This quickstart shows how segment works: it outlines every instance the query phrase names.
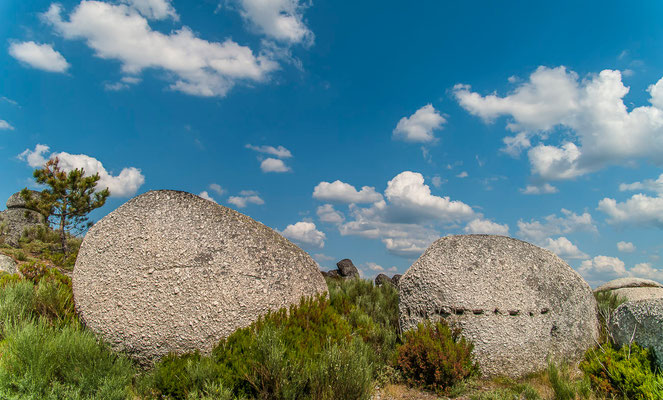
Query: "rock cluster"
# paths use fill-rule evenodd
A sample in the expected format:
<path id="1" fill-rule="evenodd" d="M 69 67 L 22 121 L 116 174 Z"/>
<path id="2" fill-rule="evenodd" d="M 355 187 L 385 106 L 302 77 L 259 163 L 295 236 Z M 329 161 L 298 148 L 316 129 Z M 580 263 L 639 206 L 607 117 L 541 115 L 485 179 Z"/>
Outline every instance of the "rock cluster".
<path id="1" fill-rule="evenodd" d="M 384 284 L 390 284 L 398 288 L 398 283 L 402 275 L 396 273 L 393 277 L 389 278 L 386 274 L 381 273 L 376 276 L 375 281 L 374 281 L 376 286 L 381 286 Z"/>
<path id="2" fill-rule="evenodd" d="M 655 299 L 649 299 L 629 301 L 619 306 L 612 314 L 609 328 L 615 342 L 620 346 L 634 342 L 643 347 L 650 348 L 653 352 L 659 368 L 663 368 L 663 299 L 657 298 Z"/>
<path id="3" fill-rule="evenodd" d="M 350 259 L 343 259 L 337 263 L 337 269 L 328 271 L 321 271 L 321 274 L 326 277 L 338 278 L 351 279 L 355 278 L 359 278 L 359 272 Z"/>
<path id="4" fill-rule="evenodd" d="M 6 244 L 17 247 L 19 243 L 19 240 L 24 233 L 25 229 L 44 223 L 44 217 L 39 213 L 27 208 L 25 201 L 19 192 L 14 194 L 6 202 L 7 209 L 0 212 L 0 235 Z M 33 196 L 38 196 L 40 192 L 31 191 Z"/>
<path id="5" fill-rule="evenodd" d="M 628 301 L 634 301 L 648 299 L 663 298 L 663 285 L 655 281 L 646 279 L 628 277 L 613 280 L 599 287 L 594 290 L 595 293 L 608 291 L 619 296 L 624 298 Z"/>
<path id="6" fill-rule="evenodd" d="M 475 355 L 485 376 L 504 375 L 518 377 L 546 368 L 548 356 L 561 360 L 578 360 L 599 336 L 595 301 L 589 286 L 571 267 L 554 254 L 531 244 L 507 237 L 490 235 L 460 235 L 445 237 L 434 242 L 400 279 L 400 323 L 403 330 L 411 329 L 425 319 L 444 319 L 462 329 L 463 335 L 474 343 Z"/>
<path id="7" fill-rule="evenodd" d="M 239 328 L 247 326 L 264 313 L 299 302 L 300 298 L 326 292 L 327 286 L 312 258 L 298 247 L 268 227 L 240 213 L 189 193 L 163 190 L 149 192 L 132 199 L 102 219 L 89 230 L 82 243 L 73 274 L 73 289 L 76 306 L 83 322 L 117 350 L 125 351 L 144 366 L 170 352 L 180 353 L 198 350 L 209 352 L 217 342 Z"/>

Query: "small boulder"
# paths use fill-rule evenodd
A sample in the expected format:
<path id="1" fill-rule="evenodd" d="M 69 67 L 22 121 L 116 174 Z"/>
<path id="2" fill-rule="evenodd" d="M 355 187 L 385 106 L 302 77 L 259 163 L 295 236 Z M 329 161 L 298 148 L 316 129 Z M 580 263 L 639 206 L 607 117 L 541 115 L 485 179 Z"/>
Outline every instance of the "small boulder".
<path id="1" fill-rule="evenodd" d="M 395 274 L 391 279 L 393 285 L 398 288 L 399 283 L 402 276 L 401 274 Z"/>
<path id="2" fill-rule="evenodd" d="M 270 228 L 236 211 L 189 193 L 163 190 L 148 192 L 130 200 L 95 224 L 87 233 L 80 248 L 73 273 L 73 291 L 76 307 L 82 321 L 116 350 L 124 351 L 143 366 L 171 352 L 179 354 L 199 350 L 208 354 L 221 338 L 226 337 L 239 328 L 247 326 L 267 312 L 298 303 L 302 297 L 327 292 L 327 286 L 314 260 L 304 251 Z"/>
<path id="3" fill-rule="evenodd" d="M 358 270 L 354 265 L 350 259 L 343 259 L 336 264 L 340 275 L 345 278 L 358 278 L 359 274 Z"/>
<path id="4" fill-rule="evenodd" d="M 16 263 L 12 258 L 3 254 L 0 254 L 0 271 L 3 271 L 10 274 L 13 274 L 17 272 L 17 268 Z"/>
<path id="5" fill-rule="evenodd" d="M 21 193 L 22 192 L 18 192 L 10 196 L 6 203 L 7 209 L 18 208 L 26 208 L 26 202 Z M 29 190 L 32 199 L 34 199 L 40 196 L 40 192 L 32 190 Z"/>
<path id="6" fill-rule="evenodd" d="M 437 320 L 444 318 L 452 325 L 460 327 L 463 335 L 474 343 L 474 353 L 484 376 L 506 375 L 515 378 L 545 369 L 549 359 L 574 361 L 581 359 L 587 349 L 593 346 L 598 336 L 598 325 L 595 300 L 589 285 L 567 264 L 553 253 L 528 243 L 508 237 L 491 235 L 459 235 L 445 237 L 434 242 L 400 279 L 399 286 L 400 301 L 399 305 L 400 323 L 403 331 L 410 330 L 426 319 Z"/>
<path id="7" fill-rule="evenodd" d="M 648 299 L 663 298 L 663 285 L 656 281 L 645 279 L 628 277 L 616 279 L 596 288 L 594 291 L 595 293 L 608 291 L 626 299 L 628 301 L 634 301 Z"/>
<path id="8" fill-rule="evenodd" d="M 657 299 L 648 299 L 632 301 L 627 302 L 619 306 L 612 314 L 609 329 L 616 343 L 620 346 L 631 343 L 631 339 L 641 347 L 650 348 L 654 354 L 659 368 L 663 368 L 663 299 L 659 298 Z"/>
<path id="9" fill-rule="evenodd" d="M 375 279 L 375 286 L 381 286 L 385 284 L 392 284 L 392 280 L 386 275 L 381 273 L 377 275 Z"/>

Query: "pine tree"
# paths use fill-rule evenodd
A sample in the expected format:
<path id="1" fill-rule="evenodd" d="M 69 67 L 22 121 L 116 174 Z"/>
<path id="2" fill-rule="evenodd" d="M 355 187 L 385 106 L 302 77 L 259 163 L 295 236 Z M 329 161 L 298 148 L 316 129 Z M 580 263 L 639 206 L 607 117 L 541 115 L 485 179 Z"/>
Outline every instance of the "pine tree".
<path id="1" fill-rule="evenodd" d="M 45 222 L 55 228 L 60 235 L 61 243 L 61 250 L 66 257 L 68 253 L 67 236 L 81 233 L 92 225 L 87 216 L 91 211 L 104 205 L 106 200 L 110 193 L 108 187 L 100 191 L 94 190 L 101 177 L 97 174 L 86 177 L 84 169 L 75 169 L 67 173 L 59 168 L 59 158 L 52 158 L 43 167 L 35 170 L 33 175 L 37 183 L 48 186 L 37 196 L 32 196 L 30 191 L 26 188 L 21 191 L 21 196 L 26 200 L 26 207 L 41 213 L 45 218 Z"/>

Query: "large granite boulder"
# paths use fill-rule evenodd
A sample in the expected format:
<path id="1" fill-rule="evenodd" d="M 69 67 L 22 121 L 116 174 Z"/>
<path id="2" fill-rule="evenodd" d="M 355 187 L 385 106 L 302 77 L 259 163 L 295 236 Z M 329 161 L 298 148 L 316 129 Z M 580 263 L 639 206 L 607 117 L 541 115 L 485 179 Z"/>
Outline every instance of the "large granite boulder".
<path id="1" fill-rule="evenodd" d="M 0 211 L 0 237 L 1 241 L 14 247 L 19 246 L 19 240 L 23 235 L 26 229 L 39 225 L 44 223 L 44 217 L 39 213 L 26 208 L 25 201 L 19 192 L 12 194 L 7 201 L 7 210 Z M 40 192 L 30 191 L 33 196 L 38 196 Z"/>
<path id="2" fill-rule="evenodd" d="M 485 376 L 504 375 L 518 377 L 544 369 L 548 358 L 570 361 L 580 359 L 598 336 L 598 324 L 596 314 L 596 303 L 589 285 L 561 259 L 552 253 L 531 244 L 504 236 L 484 235 L 460 235 L 444 237 L 434 242 L 400 279 L 400 323 L 403 330 L 411 329 L 423 320 L 444 318 L 450 323 L 461 328 L 464 336 L 473 342 L 475 355 Z"/>
<path id="3" fill-rule="evenodd" d="M 634 301 L 646 299 L 663 298 L 663 285 L 655 281 L 646 279 L 628 277 L 613 280 L 599 287 L 594 290 L 595 293 L 608 291 L 619 296 L 624 298 L 628 301 Z"/>
<path id="4" fill-rule="evenodd" d="M 663 299 L 659 298 L 657 299 L 649 299 L 629 301 L 619 306 L 613 313 L 611 317 L 609 329 L 612 336 L 616 343 L 620 346 L 634 342 L 643 347 L 650 348 L 653 352 L 659 368 L 663 368 Z"/>
<path id="5" fill-rule="evenodd" d="M 326 292 L 327 286 L 314 261 L 308 254 L 273 230 L 242 214 L 189 193 L 163 190 L 149 192 L 132 199 L 102 219 L 89 230 L 82 243 L 73 274 L 73 290 L 76 307 L 84 323 L 114 348 L 126 352 L 144 366 L 170 352 L 181 353 L 197 350 L 209 352 L 219 340 L 241 327 L 245 327 L 267 312 L 299 302 L 300 298 Z"/>

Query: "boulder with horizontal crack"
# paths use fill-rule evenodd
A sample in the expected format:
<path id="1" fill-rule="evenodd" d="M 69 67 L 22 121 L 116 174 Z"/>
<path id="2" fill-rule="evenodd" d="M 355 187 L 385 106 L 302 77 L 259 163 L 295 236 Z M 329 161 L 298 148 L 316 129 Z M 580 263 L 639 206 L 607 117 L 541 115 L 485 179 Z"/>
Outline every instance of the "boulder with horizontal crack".
<path id="1" fill-rule="evenodd" d="M 403 330 L 411 329 L 424 320 L 445 318 L 450 324 L 460 327 L 463 335 L 474 343 L 474 353 L 485 376 L 505 375 L 518 377 L 546 368 L 548 357 L 558 360 L 572 361 L 580 359 L 598 337 L 598 325 L 596 313 L 596 303 L 589 285 L 570 267 L 555 254 L 531 244 L 508 237 L 491 235 L 459 235 L 441 238 L 434 242 L 400 279 L 400 323 Z"/>

